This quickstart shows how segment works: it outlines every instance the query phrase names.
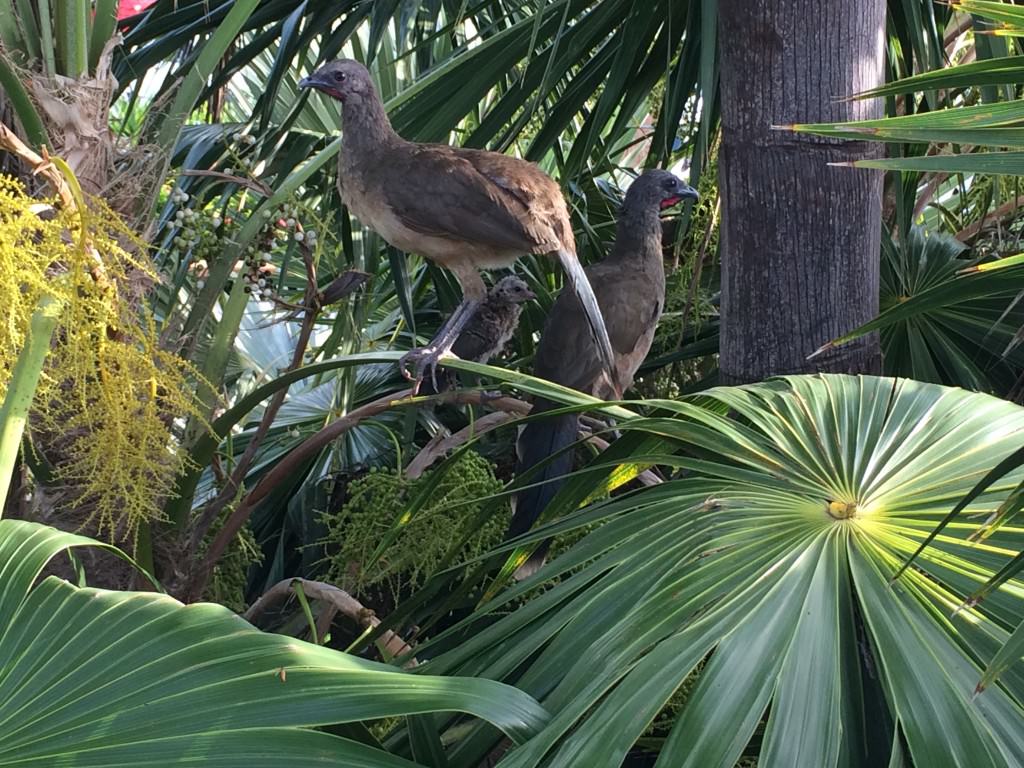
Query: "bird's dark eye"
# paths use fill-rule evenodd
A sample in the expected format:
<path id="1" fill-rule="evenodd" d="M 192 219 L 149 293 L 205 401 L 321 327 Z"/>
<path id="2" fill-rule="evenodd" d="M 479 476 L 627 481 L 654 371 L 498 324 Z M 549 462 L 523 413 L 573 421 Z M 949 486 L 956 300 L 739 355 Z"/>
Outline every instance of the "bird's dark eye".
<path id="1" fill-rule="evenodd" d="M 673 178 L 665 181 L 663 186 L 667 190 L 671 190 L 675 189 L 676 185 L 676 180 Z"/>
<path id="2" fill-rule="evenodd" d="M 339 83 L 345 81 L 346 77 L 345 73 L 341 72 L 335 72 L 333 76 L 335 81 Z"/>

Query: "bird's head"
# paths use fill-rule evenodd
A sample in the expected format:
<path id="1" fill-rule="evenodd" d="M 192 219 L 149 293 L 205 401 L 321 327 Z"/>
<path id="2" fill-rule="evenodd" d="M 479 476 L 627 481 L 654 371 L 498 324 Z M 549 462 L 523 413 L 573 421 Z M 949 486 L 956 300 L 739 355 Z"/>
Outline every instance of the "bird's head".
<path id="1" fill-rule="evenodd" d="M 491 294 L 502 303 L 509 304 L 521 304 L 536 298 L 534 293 L 523 280 L 513 275 L 502 278 L 497 282 L 491 290 Z"/>
<path id="2" fill-rule="evenodd" d="M 654 208 L 664 210 L 673 206 L 686 199 L 698 200 L 698 192 L 670 172 L 656 169 L 646 171 L 634 180 L 627 192 L 624 203 L 625 208 L 638 207 L 642 209 Z"/>
<path id="3" fill-rule="evenodd" d="M 323 65 L 311 75 L 302 79 L 299 83 L 299 88 L 314 88 L 342 102 L 359 99 L 374 93 L 375 89 L 370 73 L 362 63 L 351 59 L 339 59 Z"/>

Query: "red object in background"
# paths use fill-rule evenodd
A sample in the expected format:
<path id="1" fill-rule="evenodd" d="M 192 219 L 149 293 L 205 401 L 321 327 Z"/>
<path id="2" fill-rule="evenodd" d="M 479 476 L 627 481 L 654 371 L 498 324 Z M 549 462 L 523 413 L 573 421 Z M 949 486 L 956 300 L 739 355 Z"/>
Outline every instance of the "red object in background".
<path id="1" fill-rule="evenodd" d="M 117 20 L 122 20 L 137 15 L 145 10 L 156 2 L 156 0 L 120 0 L 117 11 Z"/>

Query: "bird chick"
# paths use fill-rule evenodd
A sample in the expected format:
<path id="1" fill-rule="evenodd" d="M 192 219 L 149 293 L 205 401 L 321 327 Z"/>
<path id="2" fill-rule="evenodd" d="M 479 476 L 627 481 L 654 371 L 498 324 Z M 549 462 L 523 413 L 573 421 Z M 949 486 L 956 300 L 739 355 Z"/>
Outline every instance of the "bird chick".
<path id="1" fill-rule="evenodd" d="M 459 359 L 482 363 L 486 363 L 501 352 L 516 330 L 524 303 L 535 298 L 534 294 L 522 279 L 513 275 L 502 278 L 494 285 L 480 304 L 453 345 L 452 351 Z M 436 374 L 436 388 L 426 381 L 421 388 L 421 394 L 432 394 L 453 388 L 456 381 L 455 372 L 448 368 Z"/>

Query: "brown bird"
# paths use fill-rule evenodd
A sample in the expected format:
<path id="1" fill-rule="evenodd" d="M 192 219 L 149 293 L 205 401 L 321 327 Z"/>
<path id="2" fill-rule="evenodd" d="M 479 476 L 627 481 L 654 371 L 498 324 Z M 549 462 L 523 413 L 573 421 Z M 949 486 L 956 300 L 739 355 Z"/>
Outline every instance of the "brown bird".
<path id="1" fill-rule="evenodd" d="M 536 297 L 523 280 L 511 274 L 501 279 L 492 287 L 454 343 L 451 351 L 460 359 L 482 363 L 486 363 L 502 351 L 516 330 L 524 303 Z M 447 368 L 436 376 L 436 381 L 426 382 L 421 390 L 422 394 L 432 394 L 452 388 L 455 383 L 455 372 Z"/>
<path id="2" fill-rule="evenodd" d="M 454 273 L 463 290 L 463 300 L 427 346 L 410 352 L 400 362 L 404 374 L 411 363 L 417 381 L 447 353 L 487 291 L 478 270 L 510 266 L 521 254 L 556 254 L 585 311 L 587 325 L 603 365 L 610 371 L 614 361 L 611 345 L 596 299 L 577 258 L 568 209 L 559 186 L 533 163 L 494 152 L 404 141 L 393 129 L 370 74 L 360 62 L 343 59 L 326 64 L 298 84 L 304 88 L 314 88 L 341 102 L 344 138 L 339 158 L 339 180 L 343 201 L 362 223 L 379 233 L 388 243 L 402 250 L 419 253 Z"/>
<path id="3" fill-rule="evenodd" d="M 605 319 L 615 355 L 614 374 L 622 391 L 629 388 L 650 347 L 663 309 L 665 288 L 660 212 L 686 199 L 697 199 L 697 192 L 666 170 L 648 170 L 630 185 L 619 215 L 614 248 L 605 260 L 588 267 L 586 271 Z M 534 375 L 603 399 L 617 398 L 617 387 L 610 382 L 587 331 L 580 305 L 572 294 L 562 293 L 550 312 L 536 353 Z M 561 414 L 527 423 L 518 440 L 516 477 L 549 458 L 555 457 L 529 478 L 531 486 L 518 493 L 507 539 L 527 532 L 562 485 L 574 462 L 571 447 L 578 435 L 578 414 Z M 518 579 L 526 578 L 542 565 L 547 548 L 545 541 L 516 573 Z M 558 404 L 538 397 L 530 415 L 562 407 Z"/>

